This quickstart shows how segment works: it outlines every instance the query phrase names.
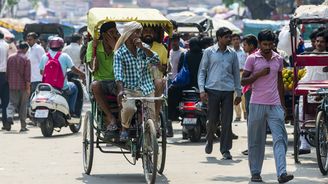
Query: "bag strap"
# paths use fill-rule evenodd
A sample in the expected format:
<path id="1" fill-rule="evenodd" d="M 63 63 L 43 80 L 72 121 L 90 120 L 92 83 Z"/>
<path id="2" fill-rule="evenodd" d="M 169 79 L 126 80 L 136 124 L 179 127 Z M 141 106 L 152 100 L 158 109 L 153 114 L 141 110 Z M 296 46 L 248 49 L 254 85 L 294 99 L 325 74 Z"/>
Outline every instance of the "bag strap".
<path id="1" fill-rule="evenodd" d="M 61 52 L 57 52 L 54 58 L 54 59 L 59 61 L 59 58 L 61 54 Z"/>
<path id="2" fill-rule="evenodd" d="M 61 54 L 61 52 L 57 52 L 54 58 L 52 58 L 49 52 L 48 51 L 47 56 L 49 59 L 50 61 L 52 59 L 58 60 Z"/>
<path id="3" fill-rule="evenodd" d="M 184 57 L 183 66 L 188 68 L 187 59 L 187 52 L 182 53 L 184 54 Z"/>

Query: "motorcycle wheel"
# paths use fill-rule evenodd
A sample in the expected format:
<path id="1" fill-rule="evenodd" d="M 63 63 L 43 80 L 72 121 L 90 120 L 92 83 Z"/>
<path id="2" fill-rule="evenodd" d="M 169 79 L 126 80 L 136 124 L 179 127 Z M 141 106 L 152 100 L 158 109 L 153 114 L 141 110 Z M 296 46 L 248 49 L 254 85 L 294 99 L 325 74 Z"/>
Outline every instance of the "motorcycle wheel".
<path id="1" fill-rule="evenodd" d="M 75 124 L 69 125 L 70 130 L 74 133 L 80 132 L 79 131 L 81 127 L 82 120 L 82 116 L 81 115 L 80 120 L 78 124 Z"/>
<path id="2" fill-rule="evenodd" d="M 193 142 L 199 142 L 201 139 L 201 129 L 200 120 L 198 117 L 197 122 L 196 128 L 195 126 L 191 131 L 190 129 L 190 141 Z"/>
<path id="3" fill-rule="evenodd" d="M 54 127 L 53 121 L 49 118 L 47 118 L 47 119 L 40 123 L 40 125 L 41 131 L 44 137 L 51 137 L 53 133 Z"/>

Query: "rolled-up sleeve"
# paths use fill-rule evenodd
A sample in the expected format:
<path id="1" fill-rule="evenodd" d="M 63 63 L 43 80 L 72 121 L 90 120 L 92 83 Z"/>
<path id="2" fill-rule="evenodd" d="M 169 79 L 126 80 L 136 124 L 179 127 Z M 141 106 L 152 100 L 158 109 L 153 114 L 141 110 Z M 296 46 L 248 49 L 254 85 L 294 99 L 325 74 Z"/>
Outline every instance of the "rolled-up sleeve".
<path id="1" fill-rule="evenodd" d="M 123 69 L 122 62 L 123 62 L 122 60 L 119 52 L 115 52 L 114 55 L 114 73 L 115 81 L 122 81 L 123 83 Z"/>
<path id="2" fill-rule="evenodd" d="M 238 97 L 241 97 L 241 90 L 242 92 L 240 81 L 240 74 L 239 61 L 236 53 L 234 51 L 233 56 L 233 67 L 234 83 L 234 87 Z"/>
<path id="3" fill-rule="evenodd" d="M 208 53 L 209 55 L 210 50 L 205 50 L 204 54 L 203 54 L 201 62 L 199 67 L 198 74 L 198 84 L 199 90 L 200 92 L 204 92 L 205 91 L 205 87 L 206 77 L 208 69 L 209 58 Z"/>
<path id="4" fill-rule="evenodd" d="M 86 62 L 89 63 L 91 62 L 93 53 L 93 48 L 92 44 L 93 46 L 93 41 L 91 41 L 87 44 L 86 57 Z"/>
<path id="5" fill-rule="evenodd" d="M 152 51 L 153 55 L 152 57 L 147 57 L 146 55 L 146 63 L 150 63 L 154 65 L 156 65 L 160 63 L 160 60 L 158 54 Z"/>

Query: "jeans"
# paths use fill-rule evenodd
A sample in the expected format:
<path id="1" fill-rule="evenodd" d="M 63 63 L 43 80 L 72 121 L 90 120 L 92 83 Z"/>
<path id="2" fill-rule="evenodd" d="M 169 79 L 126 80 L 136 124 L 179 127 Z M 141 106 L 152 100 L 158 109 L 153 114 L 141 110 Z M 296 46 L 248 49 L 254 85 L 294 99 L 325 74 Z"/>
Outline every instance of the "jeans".
<path id="1" fill-rule="evenodd" d="M 9 103 L 9 86 L 8 82 L 6 78 L 6 73 L 2 72 L 0 72 L 0 97 L 1 101 L 2 117 L 2 122 L 4 127 L 7 120 L 7 114 L 6 110 Z"/>
<path id="2" fill-rule="evenodd" d="M 72 82 L 68 82 L 68 88 L 65 92 L 65 94 L 66 94 L 68 98 L 67 99 L 70 111 L 70 113 L 75 113 L 75 108 L 77 99 L 78 91 L 77 86 Z"/>
<path id="3" fill-rule="evenodd" d="M 285 128 L 284 115 L 284 111 L 281 105 L 268 105 L 250 104 L 249 108 L 248 129 L 248 149 L 249 154 L 248 156 L 250 171 L 252 175 L 257 174 L 261 174 L 264 157 L 266 137 L 266 121 L 272 132 L 273 144 L 273 149 L 275 161 L 277 176 L 279 176 L 284 173 L 286 173 L 286 162 L 287 140 L 287 133 Z"/>

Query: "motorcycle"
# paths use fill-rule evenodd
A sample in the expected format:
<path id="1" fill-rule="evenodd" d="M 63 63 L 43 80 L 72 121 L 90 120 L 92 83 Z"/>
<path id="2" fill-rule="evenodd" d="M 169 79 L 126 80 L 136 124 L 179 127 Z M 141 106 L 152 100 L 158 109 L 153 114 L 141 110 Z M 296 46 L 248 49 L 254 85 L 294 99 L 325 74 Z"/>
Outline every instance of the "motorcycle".
<path id="1" fill-rule="evenodd" d="M 182 102 L 180 102 L 179 106 L 180 116 L 182 120 L 181 124 L 182 126 L 182 131 L 183 139 L 187 139 L 189 138 L 191 142 L 199 142 L 202 136 L 206 134 L 207 109 L 207 105 L 201 102 L 199 95 L 198 89 L 194 88 L 193 89 L 187 90 L 183 90 L 182 93 Z"/>
<path id="2" fill-rule="evenodd" d="M 54 88 L 50 85 L 46 83 L 42 83 L 38 85 L 36 90 L 31 98 L 30 117 L 32 117 L 32 121 L 36 123 L 41 129 L 41 131 L 44 137 L 51 137 L 54 130 L 58 132 L 60 131 L 62 127 L 66 127 L 69 126 L 70 130 L 74 133 L 78 133 L 81 127 L 82 117 L 83 95 L 83 90 L 82 85 L 80 81 L 76 79 L 72 79 L 69 81 L 74 82 L 78 89 L 78 94 L 75 109 L 76 117 L 72 117 L 69 112 L 69 105 L 62 92 Z"/>

